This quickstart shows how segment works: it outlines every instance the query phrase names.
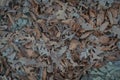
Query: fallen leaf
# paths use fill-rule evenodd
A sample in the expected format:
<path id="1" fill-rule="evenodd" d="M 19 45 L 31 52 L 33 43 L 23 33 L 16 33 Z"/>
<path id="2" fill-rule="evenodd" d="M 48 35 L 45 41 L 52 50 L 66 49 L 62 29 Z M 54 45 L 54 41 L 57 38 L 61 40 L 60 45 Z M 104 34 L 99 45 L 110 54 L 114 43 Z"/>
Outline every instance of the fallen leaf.
<path id="1" fill-rule="evenodd" d="M 37 19 L 35 15 L 33 14 L 35 13 L 30 12 L 30 14 L 34 21 L 35 20 L 36 22 Z"/>
<path id="2" fill-rule="evenodd" d="M 56 35 L 56 37 L 60 37 L 61 33 L 60 30 Z"/>
<path id="3" fill-rule="evenodd" d="M 9 19 L 12 24 L 13 25 L 14 25 L 14 21 L 11 15 L 9 13 L 7 14 L 9 18 Z"/>
<path id="4" fill-rule="evenodd" d="M 71 50 L 77 49 L 76 48 L 79 44 L 80 43 L 76 40 L 71 40 L 69 47 L 70 51 Z"/>
<path id="5" fill-rule="evenodd" d="M 119 26 L 114 26 L 116 25 L 112 26 L 111 32 L 115 34 L 116 35 L 117 33 L 117 36 L 120 40 L 120 30 Z"/>
<path id="6" fill-rule="evenodd" d="M 36 33 L 36 39 L 40 39 L 41 34 L 40 33 L 39 29 L 37 28 L 34 29 L 34 30 Z"/>
<path id="7" fill-rule="evenodd" d="M 81 14 L 82 17 L 88 21 L 89 21 L 89 16 L 84 14 Z"/>
<path id="8" fill-rule="evenodd" d="M 46 68 L 45 67 L 43 71 L 42 75 L 43 73 L 42 80 L 46 80 L 47 78 L 47 72 Z"/>
<path id="9" fill-rule="evenodd" d="M 95 11 L 92 9 L 89 10 L 89 14 L 91 17 L 95 17 L 96 15 Z"/>
<path id="10" fill-rule="evenodd" d="M 104 65 L 98 62 L 97 62 L 93 65 L 97 68 L 99 68 L 103 66 Z"/>
<path id="11" fill-rule="evenodd" d="M 109 11 L 107 11 L 108 17 L 112 26 L 113 23 L 113 17 L 111 12 Z"/>
<path id="12" fill-rule="evenodd" d="M 65 53 L 67 49 L 67 47 L 65 45 L 64 47 L 60 47 L 62 48 L 57 52 L 57 56 L 59 57 L 63 55 L 63 53 Z"/>
<path id="13" fill-rule="evenodd" d="M 97 15 L 97 26 L 101 25 L 104 20 L 104 11 L 101 10 Z"/>
<path id="14" fill-rule="evenodd" d="M 72 25 L 75 21 L 72 19 L 68 19 L 60 21 L 65 24 L 70 25 L 71 24 Z"/>
<path id="15" fill-rule="evenodd" d="M 100 36 L 99 38 L 99 42 L 103 44 L 105 44 L 109 43 L 109 39 L 110 40 L 107 36 Z"/>
<path id="16" fill-rule="evenodd" d="M 27 55 L 30 57 L 36 57 L 37 56 L 33 50 L 31 49 L 26 49 Z"/>
<path id="17" fill-rule="evenodd" d="M 48 7 L 48 10 L 47 8 L 46 13 L 50 14 L 51 12 L 52 14 L 53 8 L 52 7 Z"/>
<path id="18" fill-rule="evenodd" d="M 106 59 L 111 61 L 115 61 L 117 58 L 114 56 L 107 56 Z"/>
<path id="19" fill-rule="evenodd" d="M 83 33 L 81 37 L 80 38 L 80 39 L 84 39 L 89 36 L 92 32 L 88 31 L 90 32 L 87 32 Z"/>
<path id="20" fill-rule="evenodd" d="M 108 27 L 109 23 L 110 22 L 104 22 L 100 27 L 100 31 L 102 31 L 102 32 Z"/>
<path id="21" fill-rule="evenodd" d="M 116 18 L 118 16 L 118 12 L 120 12 L 116 9 L 111 9 L 111 12 L 114 18 Z"/>
<path id="22" fill-rule="evenodd" d="M 56 12 L 57 19 L 66 19 L 67 16 L 64 10 L 58 10 L 57 14 Z"/>
<path id="23" fill-rule="evenodd" d="M 108 46 L 102 46 L 101 50 L 103 51 L 107 51 L 112 49 Z"/>
<path id="24" fill-rule="evenodd" d="M 49 37 L 48 39 L 42 32 L 42 37 L 45 42 L 49 41 Z"/>
<path id="25" fill-rule="evenodd" d="M 72 30 L 76 32 L 80 30 L 80 26 L 79 23 L 74 23 L 74 25 L 73 23 L 71 27 L 72 29 Z"/>
<path id="26" fill-rule="evenodd" d="M 82 23 L 82 28 L 85 30 L 93 30 L 93 26 L 91 24 L 87 23 Z"/>
<path id="27" fill-rule="evenodd" d="M 29 42 L 24 45 L 26 49 L 27 48 L 32 48 L 32 42 Z"/>

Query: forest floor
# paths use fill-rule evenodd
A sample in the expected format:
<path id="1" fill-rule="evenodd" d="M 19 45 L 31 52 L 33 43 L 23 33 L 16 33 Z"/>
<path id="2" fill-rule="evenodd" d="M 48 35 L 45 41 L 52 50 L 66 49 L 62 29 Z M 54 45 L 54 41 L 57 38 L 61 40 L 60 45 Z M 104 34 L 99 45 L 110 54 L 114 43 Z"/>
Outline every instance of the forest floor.
<path id="1" fill-rule="evenodd" d="M 120 0 L 0 0 L 0 80 L 120 80 Z"/>

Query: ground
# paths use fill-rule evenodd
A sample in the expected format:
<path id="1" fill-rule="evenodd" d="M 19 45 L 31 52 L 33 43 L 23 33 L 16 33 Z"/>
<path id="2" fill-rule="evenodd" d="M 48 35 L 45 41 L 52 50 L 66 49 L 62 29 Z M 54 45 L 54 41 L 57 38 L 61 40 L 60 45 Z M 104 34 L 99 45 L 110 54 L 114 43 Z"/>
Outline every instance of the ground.
<path id="1" fill-rule="evenodd" d="M 120 78 L 120 0 L 0 0 L 0 80 L 119 80 Z"/>

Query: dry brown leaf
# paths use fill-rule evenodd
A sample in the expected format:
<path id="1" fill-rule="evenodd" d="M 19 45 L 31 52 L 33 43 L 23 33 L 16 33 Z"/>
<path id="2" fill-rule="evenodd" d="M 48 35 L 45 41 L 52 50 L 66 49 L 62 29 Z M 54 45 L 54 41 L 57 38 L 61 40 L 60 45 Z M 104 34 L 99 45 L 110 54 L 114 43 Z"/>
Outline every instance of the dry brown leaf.
<path id="1" fill-rule="evenodd" d="M 72 4 L 72 5 L 76 6 L 79 2 L 78 0 L 68 0 L 66 1 Z"/>
<path id="2" fill-rule="evenodd" d="M 104 20 L 104 11 L 101 10 L 99 14 L 98 12 L 97 19 L 97 26 L 101 25 Z"/>
<path id="3" fill-rule="evenodd" d="M 48 69 L 44 68 L 43 73 L 42 80 L 47 80 L 47 70 Z"/>
<path id="4" fill-rule="evenodd" d="M 95 17 L 96 15 L 95 11 L 91 9 L 89 10 L 89 14 L 91 17 Z"/>
<path id="5" fill-rule="evenodd" d="M 118 15 L 118 10 L 116 9 L 111 9 L 111 12 L 114 18 L 116 18 Z"/>
<path id="6" fill-rule="evenodd" d="M 54 8 L 51 7 L 47 8 L 46 13 L 50 13 L 48 14 L 52 13 L 53 9 Z"/>
<path id="7" fill-rule="evenodd" d="M 69 48 L 70 50 L 74 50 L 79 44 L 80 43 L 76 40 L 71 40 Z"/>
<path id="8" fill-rule="evenodd" d="M 62 23 L 69 25 L 73 25 L 74 22 L 76 22 L 72 19 L 68 19 L 66 20 L 62 20 Z"/>
<path id="9" fill-rule="evenodd" d="M 30 14 L 34 21 L 35 20 L 36 22 L 37 19 L 35 15 L 33 14 L 35 13 L 30 12 Z"/>
<path id="10" fill-rule="evenodd" d="M 29 57 L 31 57 L 35 55 L 33 50 L 29 49 L 26 50 L 26 51 Z"/>
<path id="11" fill-rule="evenodd" d="M 45 42 L 49 41 L 49 37 L 48 39 L 42 32 L 42 37 Z"/>
<path id="12" fill-rule="evenodd" d="M 92 28 L 96 28 L 95 23 L 93 19 L 92 18 L 89 22 L 90 25 L 94 27 Z"/>
<path id="13" fill-rule="evenodd" d="M 27 48 L 32 48 L 32 42 L 29 42 L 24 45 L 26 49 Z"/>
<path id="14" fill-rule="evenodd" d="M 39 29 L 35 28 L 34 30 L 36 33 L 36 39 L 40 39 L 41 34 L 40 33 Z"/>
<path id="15" fill-rule="evenodd" d="M 60 30 L 56 35 L 56 37 L 60 37 L 61 33 Z"/>
<path id="16" fill-rule="evenodd" d="M 48 29 L 45 24 L 47 23 L 45 23 L 46 21 L 42 19 L 38 19 L 36 22 L 41 25 L 41 26 L 43 30 L 43 32 L 47 32 L 48 30 Z"/>
<path id="17" fill-rule="evenodd" d="M 58 20 L 56 19 L 52 19 L 51 21 L 50 19 L 50 24 L 53 24 L 51 25 L 56 24 L 58 23 Z"/>
<path id="18" fill-rule="evenodd" d="M 80 49 L 82 49 L 86 47 L 87 41 L 85 40 L 83 41 L 81 41 L 80 44 Z"/>
<path id="19" fill-rule="evenodd" d="M 82 35 L 80 38 L 80 39 L 84 39 L 89 36 L 92 32 L 87 32 L 83 34 Z"/>
<path id="20" fill-rule="evenodd" d="M 109 43 L 109 38 L 106 36 L 100 36 L 99 38 L 99 42 L 103 44 L 105 44 Z"/>
<path id="21" fill-rule="evenodd" d="M 33 72 L 30 72 L 34 69 L 31 67 L 25 67 L 24 65 L 24 69 L 27 74 L 30 74 L 28 76 L 29 80 L 36 80 L 35 75 L 34 77 Z"/>
<path id="22" fill-rule="evenodd" d="M 79 23 L 75 23 L 71 26 L 73 31 L 78 32 L 76 31 L 80 30 L 80 26 Z"/>
<path id="23" fill-rule="evenodd" d="M 110 55 L 106 57 L 107 59 L 108 60 L 113 61 L 117 59 L 116 57 L 111 55 L 110 57 Z"/>
<path id="24" fill-rule="evenodd" d="M 98 62 L 97 62 L 93 65 L 97 68 L 99 68 L 103 66 L 104 65 Z"/>
<path id="25" fill-rule="evenodd" d="M 108 17 L 110 21 L 111 24 L 113 24 L 113 17 L 111 11 L 107 11 Z"/>
<path id="26" fill-rule="evenodd" d="M 9 18 L 9 19 L 13 26 L 14 22 L 14 21 L 11 15 L 9 13 L 7 14 Z"/>
<path id="27" fill-rule="evenodd" d="M 112 49 L 116 48 L 117 46 L 114 44 L 119 40 L 117 39 L 113 40 L 111 40 L 110 43 L 109 47 Z"/>
<path id="28" fill-rule="evenodd" d="M 57 42 L 53 41 L 49 41 L 49 45 L 57 45 Z"/>
<path id="29" fill-rule="evenodd" d="M 102 46 L 101 50 L 103 51 L 107 51 L 112 49 L 108 46 Z"/>
<path id="30" fill-rule="evenodd" d="M 89 21 L 89 16 L 84 14 L 81 14 L 82 17 L 88 21 Z"/>

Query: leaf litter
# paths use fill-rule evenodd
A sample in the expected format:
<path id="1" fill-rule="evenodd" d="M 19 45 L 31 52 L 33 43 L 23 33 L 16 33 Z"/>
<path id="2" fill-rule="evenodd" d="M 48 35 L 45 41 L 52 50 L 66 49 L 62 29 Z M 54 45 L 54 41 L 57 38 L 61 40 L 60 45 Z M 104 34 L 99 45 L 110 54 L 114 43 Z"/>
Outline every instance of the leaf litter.
<path id="1" fill-rule="evenodd" d="M 120 33 L 120 1 L 118 0 L 60 0 L 1 0 L 0 3 L 0 80 L 89 80 L 112 80 L 116 79 L 117 80 L 120 78 L 119 74 L 120 74 L 119 70 L 120 62 Z"/>

